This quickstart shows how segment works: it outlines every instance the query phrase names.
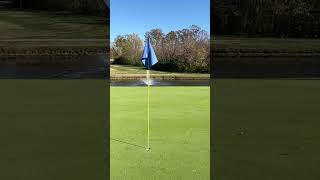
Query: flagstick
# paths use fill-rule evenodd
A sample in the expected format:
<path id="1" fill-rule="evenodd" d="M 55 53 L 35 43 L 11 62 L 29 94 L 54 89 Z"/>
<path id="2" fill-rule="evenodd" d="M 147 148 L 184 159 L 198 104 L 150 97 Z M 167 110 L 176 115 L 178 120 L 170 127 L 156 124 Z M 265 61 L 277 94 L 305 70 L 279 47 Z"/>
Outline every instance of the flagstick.
<path id="1" fill-rule="evenodd" d="M 147 149 L 145 150 L 149 150 L 150 148 L 150 115 L 149 111 L 150 111 L 149 94 L 150 94 L 149 90 L 149 86 L 150 82 L 149 83 L 150 78 L 149 74 L 149 70 L 147 70 L 147 84 L 148 88 L 147 86 L 148 92 L 148 97 L 147 95 L 148 99 L 148 105 L 147 112 L 148 110 L 147 114 L 148 118 L 147 119 Z"/>

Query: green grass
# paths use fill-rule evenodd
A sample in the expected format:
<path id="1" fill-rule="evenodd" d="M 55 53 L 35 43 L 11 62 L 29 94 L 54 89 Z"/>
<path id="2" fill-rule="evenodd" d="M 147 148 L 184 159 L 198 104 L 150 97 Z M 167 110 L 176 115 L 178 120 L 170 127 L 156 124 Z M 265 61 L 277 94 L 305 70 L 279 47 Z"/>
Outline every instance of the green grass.
<path id="1" fill-rule="evenodd" d="M 265 180 L 282 179 L 299 180 L 303 179 L 317 180 L 319 176 L 318 168 L 320 163 L 318 156 L 320 149 L 319 136 L 319 124 L 320 80 L 294 79 L 218 79 L 213 81 L 213 100 L 211 104 L 213 119 L 213 146 L 214 170 L 212 174 L 214 179 L 229 180 Z M 100 173 L 106 170 L 104 156 L 107 149 L 101 138 L 106 137 L 105 125 L 107 90 L 105 80 L 0 80 L 1 85 L 0 94 L 0 145 L 0 179 L 33 179 L 38 180 L 101 179 L 105 178 Z M 151 87 L 151 151 L 147 152 L 143 148 L 146 144 L 146 87 L 111 87 L 111 180 L 150 179 L 209 179 L 209 87 Z"/>
<path id="2" fill-rule="evenodd" d="M 110 68 L 110 74 L 112 79 L 130 79 L 137 78 L 139 79 L 146 76 L 146 69 L 142 66 L 121 65 L 120 65 L 111 65 Z M 209 74 L 191 73 L 182 73 L 170 72 L 162 71 L 150 70 L 151 77 L 154 78 L 167 79 L 165 78 L 172 79 L 180 78 L 191 79 L 209 79 L 210 75 Z"/>
<path id="3" fill-rule="evenodd" d="M 0 92 L 0 118 L 1 122 L 0 129 L 0 142 L 1 146 L 0 151 L 0 179 L 6 179 L 17 180 L 22 179 L 31 180 L 68 180 L 75 179 L 79 180 L 98 179 L 107 179 L 107 166 L 106 157 L 107 147 L 105 143 L 107 142 L 107 124 L 106 117 L 108 113 L 107 109 L 108 99 L 107 100 L 108 90 L 105 80 L 0 80 L 1 87 Z"/>
<path id="4" fill-rule="evenodd" d="M 59 14 L 35 11 L 36 12 L 26 11 L 1 11 L 0 14 L 1 32 L 0 39 L 9 39 L 40 38 L 69 38 L 98 39 L 105 38 L 107 29 L 102 17 L 90 16 L 77 15 L 71 14 Z"/>
<path id="5" fill-rule="evenodd" d="M 151 126 L 150 137 L 151 151 L 146 151 L 144 147 L 146 147 L 147 103 L 147 91 L 146 87 L 111 87 L 111 180 L 160 180 L 164 179 L 205 180 L 209 180 L 209 164 L 210 160 L 209 151 L 210 127 L 209 129 L 210 119 L 209 104 L 210 100 L 208 87 L 152 87 L 150 90 L 150 112 Z"/>
<path id="6" fill-rule="evenodd" d="M 213 46 L 211 46 L 215 49 L 216 48 L 244 48 L 265 49 L 275 49 L 292 50 L 319 49 L 320 39 L 310 39 L 286 38 L 288 39 L 282 38 L 268 38 L 270 37 L 262 38 L 252 38 L 242 37 L 230 36 L 232 37 L 224 36 L 215 36 L 217 37 L 213 37 L 211 42 Z"/>
<path id="7" fill-rule="evenodd" d="M 100 46 L 106 43 L 107 35 L 109 34 L 107 26 L 102 17 L 87 16 L 68 14 L 61 14 L 44 12 L 34 11 L 36 12 L 26 11 L 1 10 L 0 13 L 0 47 L 13 47 L 17 48 L 22 47 L 44 46 L 84 46 L 88 47 L 93 46 Z M 83 40 L 79 42 L 70 41 L 70 39 L 76 39 Z"/>
<path id="8" fill-rule="evenodd" d="M 216 36 L 211 39 L 211 51 L 214 56 L 249 56 L 247 57 L 256 56 L 309 56 L 313 56 L 317 57 L 320 56 L 320 39 L 300 39 L 290 38 L 286 39 L 278 38 L 271 38 L 267 37 L 263 38 L 254 38 L 231 36 L 232 37 Z"/>
<path id="9" fill-rule="evenodd" d="M 213 82 L 213 93 L 214 101 L 212 102 L 213 112 L 213 130 L 212 128 L 213 138 L 214 170 L 212 174 L 214 179 L 227 180 L 265 180 L 282 179 L 299 180 L 304 179 L 315 180 L 320 176 L 318 168 L 320 163 L 318 156 L 320 149 L 319 137 L 320 138 L 319 128 L 320 124 L 319 118 L 320 86 L 320 80 L 313 80 L 299 79 L 301 80 L 287 79 L 272 80 L 252 79 L 245 80 L 235 79 L 218 79 Z"/>

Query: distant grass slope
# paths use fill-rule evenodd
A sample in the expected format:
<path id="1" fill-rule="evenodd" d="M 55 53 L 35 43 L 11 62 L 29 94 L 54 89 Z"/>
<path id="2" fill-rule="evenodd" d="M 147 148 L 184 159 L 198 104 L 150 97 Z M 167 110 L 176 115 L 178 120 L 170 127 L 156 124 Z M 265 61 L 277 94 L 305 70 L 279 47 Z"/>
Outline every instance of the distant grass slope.
<path id="1" fill-rule="evenodd" d="M 122 65 L 111 65 L 110 67 L 110 71 L 111 79 L 138 79 L 145 78 L 147 73 L 145 68 L 142 66 Z M 150 70 L 151 78 L 164 79 L 208 79 L 210 78 L 210 74 L 190 73 L 179 73 L 162 71 Z"/>
<path id="2" fill-rule="evenodd" d="M 320 80 L 300 80 L 288 79 L 284 80 L 238 79 L 216 79 L 213 83 L 213 93 L 214 101 L 212 101 L 213 129 L 211 129 L 214 144 L 212 145 L 213 155 L 213 178 L 221 180 L 263 180 L 282 179 L 299 180 L 304 179 L 313 180 L 317 180 L 320 175 L 318 168 L 320 161 L 317 154 L 320 150 L 320 144 L 319 140 L 320 134 L 319 129 L 320 123 L 319 119 L 320 85 Z"/>
<path id="3" fill-rule="evenodd" d="M 150 90 L 150 117 L 151 123 L 150 140 L 151 148 L 150 152 L 145 150 L 146 142 L 147 108 L 147 99 L 146 94 L 148 90 L 144 87 L 111 87 L 111 128 L 111 180 L 161 180 L 165 179 L 202 180 L 209 180 L 210 168 L 209 164 L 210 160 L 209 152 L 210 140 L 210 113 L 209 108 L 210 96 L 208 87 L 152 87 Z"/>
<path id="4" fill-rule="evenodd" d="M 254 38 L 231 36 L 217 36 L 215 37 L 211 37 L 211 52 L 215 56 L 291 56 L 320 56 L 320 39 L 297 39 L 291 38 L 287 39 L 275 38 Z"/>
<path id="5" fill-rule="evenodd" d="M 93 16 L 87 16 L 68 14 L 63 14 L 34 11 L 35 12 L 27 11 L 2 10 L 0 13 L 0 54 L 3 54 L 12 52 L 21 49 L 30 53 L 29 51 L 41 51 L 41 48 L 53 49 L 52 51 L 57 50 L 57 48 L 89 48 L 87 49 L 93 48 L 100 49 L 109 47 L 108 39 L 109 29 L 103 17 Z"/>
<path id="6" fill-rule="evenodd" d="M 0 11 L 0 28 L 1 32 L 0 37 L 1 40 L 10 39 L 48 39 L 52 38 L 57 39 L 62 39 L 66 38 L 70 39 L 104 39 L 108 33 L 106 30 L 108 30 L 107 25 L 103 21 L 103 17 L 93 16 L 89 16 L 69 14 L 62 14 L 52 13 L 37 11 L 32 12 L 30 11 Z"/>

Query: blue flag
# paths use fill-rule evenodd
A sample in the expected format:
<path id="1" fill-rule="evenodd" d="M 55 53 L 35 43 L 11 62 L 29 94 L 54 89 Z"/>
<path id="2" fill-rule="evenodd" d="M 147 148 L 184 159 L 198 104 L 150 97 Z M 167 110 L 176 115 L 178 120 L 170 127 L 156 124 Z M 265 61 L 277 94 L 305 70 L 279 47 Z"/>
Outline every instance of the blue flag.
<path id="1" fill-rule="evenodd" d="M 156 55 L 152 46 L 150 42 L 150 39 L 148 38 L 146 43 L 145 44 L 143 53 L 142 57 L 142 61 L 144 65 L 147 69 L 152 69 L 150 68 L 158 62 Z"/>

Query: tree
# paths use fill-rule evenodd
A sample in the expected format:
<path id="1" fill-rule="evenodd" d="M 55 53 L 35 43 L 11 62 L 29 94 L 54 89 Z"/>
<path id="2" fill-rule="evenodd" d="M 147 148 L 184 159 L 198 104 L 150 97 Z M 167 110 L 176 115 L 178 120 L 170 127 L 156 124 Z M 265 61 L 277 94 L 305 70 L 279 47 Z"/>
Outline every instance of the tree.
<path id="1" fill-rule="evenodd" d="M 197 26 L 193 25 L 192 27 L 176 31 L 171 31 L 165 35 L 161 29 L 153 29 L 145 33 L 145 39 L 150 38 L 150 40 L 157 56 L 159 62 L 152 68 L 159 70 L 171 71 L 186 72 L 200 72 L 209 73 L 209 67 L 210 58 L 209 53 L 209 42 L 210 44 L 209 33 Z M 141 65 L 142 45 L 144 44 L 137 34 L 130 34 L 129 35 L 117 36 L 114 41 L 111 48 L 111 54 L 116 63 L 121 64 Z"/>
<path id="2" fill-rule="evenodd" d="M 193 25 L 192 27 L 176 31 L 171 31 L 166 35 L 159 29 L 154 29 L 146 33 L 145 38 L 150 37 L 151 42 L 155 49 L 159 62 L 156 68 L 161 69 L 168 71 L 193 72 L 209 72 L 209 36 L 208 32 L 204 31 L 200 27 Z"/>
<path id="3" fill-rule="evenodd" d="M 54 11 L 68 11 L 76 13 L 83 14 L 101 15 L 105 16 L 109 10 L 109 8 L 105 2 L 104 4 L 104 0 L 13 0 L 13 5 L 16 7 L 39 10 Z"/>
<path id="4" fill-rule="evenodd" d="M 136 34 L 130 34 L 122 36 L 117 36 L 114 41 L 111 48 L 111 55 L 114 60 L 115 58 L 115 62 L 121 64 L 130 64 L 134 65 L 141 64 L 140 55 L 141 57 L 143 43 L 139 36 Z"/>
<path id="5" fill-rule="evenodd" d="M 158 58 L 163 59 L 165 53 L 163 47 L 164 47 L 165 39 L 165 35 L 162 31 L 161 29 L 153 29 L 151 30 L 145 34 L 145 39 L 150 38 L 150 40 L 152 44 L 154 49 L 157 53 Z"/>
<path id="6" fill-rule="evenodd" d="M 320 21 L 320 3 L 316 0 L 223 0 L 215 0 L 213 3 L 213 18 L 214 34 L 225 34 L 236 35 L 243 34 L 252 35 L 269 36 L 292 37 L 299 37 L 318 36 L 320 31 L 319 27 Z"/>

